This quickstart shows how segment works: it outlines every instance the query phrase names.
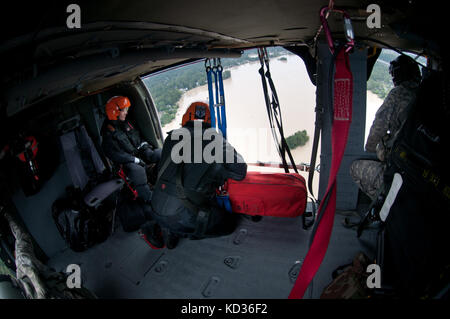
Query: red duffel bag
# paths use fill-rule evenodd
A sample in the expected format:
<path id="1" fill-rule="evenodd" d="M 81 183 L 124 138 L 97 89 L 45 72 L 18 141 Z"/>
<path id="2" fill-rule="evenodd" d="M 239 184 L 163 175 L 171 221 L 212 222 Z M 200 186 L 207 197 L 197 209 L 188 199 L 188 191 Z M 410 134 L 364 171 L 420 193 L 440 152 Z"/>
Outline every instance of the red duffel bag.
<path id="1" fill-rule="evenodd" d="M 305 180 L 301 175 L 294 173 L 275 173 L 247 172 L 246 178 L 241 181 L 237 181 L 230 179 L 227 182 L 226 189 L 228 193 L 231 204 L 232 212 L 250 215 L 272 216 L 281 217 L 296 217 L 301 215 L 305 212 L 307 201 L 307 190 Z"/>

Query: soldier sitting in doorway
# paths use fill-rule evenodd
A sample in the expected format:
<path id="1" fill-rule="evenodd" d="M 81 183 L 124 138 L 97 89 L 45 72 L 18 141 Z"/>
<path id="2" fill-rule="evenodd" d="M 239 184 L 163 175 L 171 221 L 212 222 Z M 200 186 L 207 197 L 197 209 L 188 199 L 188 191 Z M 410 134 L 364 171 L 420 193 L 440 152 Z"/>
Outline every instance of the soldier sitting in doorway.
<path id="1" fill-rule="evenodd" d="M 410 104 L 415 100 L 416 94 L 421 78 L 420 70 L 416 62 L 411 58 L 405 55 L 401 55 L 390 63 L 389 71 L 394 83 L 394 87 L 389 93 L 385 100 L 376 113 L 365 147 L 368 152 L 376 153 L 379 161 L 373 160 L 358 160 L 353 162 L 350 168 L 350 174 L 355 182 L 363 192 L 369 196 L 372 200 L 376 199 L 377 195 L 383 184 L 383 176 L 385 169 L 385 161 L 389 152 L 396 135 L 407 118 Z"/>

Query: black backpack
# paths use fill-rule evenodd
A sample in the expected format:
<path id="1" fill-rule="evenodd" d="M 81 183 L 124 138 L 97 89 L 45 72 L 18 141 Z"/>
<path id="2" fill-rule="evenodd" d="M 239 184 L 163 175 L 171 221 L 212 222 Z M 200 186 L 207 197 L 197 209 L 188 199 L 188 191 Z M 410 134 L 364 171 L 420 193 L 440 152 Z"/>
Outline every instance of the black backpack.
<path id="1" fill-rule="evenodd" d="M 86 250 L 96 244 L 104 241 L 110 235 L 112 224 L 112 211 L 115 207 L 106 201 L 96 208 L 91 208 L 84 204 L 81 191 L 72 187 L 68 187 L 66 196 L 55 201 L 52 207 L 52 215 L 59 232 L 72 250 L 79 252 Z"/>
<path id="2" fill-rule="evenodd" d="M 382 268 L 382 280 L 385 285 L 392 286 L 398 295 L 404 297 L 442 297 L 448 293 L 450 262 L 450 240 L 447 229 L 450 225 L 450 171 L 448 163 L 449 129 L 450 109 L 446 100 L 449 92 L 443 74 L 435 73 L 424 80 L 418 92 L 416 101 L 412 106 L 408 118 L 396 138 L 388 159 L 384 179 L 387 194 L 392 187 L 394 177 L 401 185 L 390 208 L 385 201 L 380 213 L 385 221 L 381 237 L 378 260 Z"/>

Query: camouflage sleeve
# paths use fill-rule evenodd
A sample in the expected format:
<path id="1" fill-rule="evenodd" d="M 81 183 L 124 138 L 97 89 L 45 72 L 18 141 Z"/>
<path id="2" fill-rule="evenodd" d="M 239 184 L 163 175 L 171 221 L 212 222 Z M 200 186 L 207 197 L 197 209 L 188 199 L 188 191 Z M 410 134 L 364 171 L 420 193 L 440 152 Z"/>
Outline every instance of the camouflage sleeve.
<path id="1" fill-rule="evenodd" d="M 376 113 L 375 118 L 370 129 L 370 130 L 365 147 L 366 151 L 375 153 L 377 144 L 381 141 L 382 137 L 386 135 L 389 127 L 389 122 L 391 118 L 393 111 L 395 107 L 398 102 L 397 88 L 393 88 L 389 93 L 385 100 Z"/>
<path id="2" fill-rule="evenodd" d="M 9 223 L 12 232 L 16 240 L 15 243 L 16 267 L 16 277 L 22 284 L 26 294 L 27 298 L 39 298 L 37 299 L 45 298 L 47 294 L 47 289 L 39 274 L 50 270 L 39 260 L 35 257 L 32 241 L 30 235 L 14 220 L 13 216 L 8 213 L 5 213 L 5 217 Z"/>
<path id="3" fill-rule="evenodd" d="M 84 287 L 71 289 L 67 285 L 67 275 L 61 272 L 56 272 L 46 265 L 41 262 L 35 255 L 31 236 L 17 221 L 13 214 L 5 212 L 4 216 L 7 221 L 15 239 L 16 276 L 13 280 L 14 284 L 20 288 L 28 299 L 61 298 L 68 299 L 89 298 L 96 299 L 96 295 L 92 293 Z"/>

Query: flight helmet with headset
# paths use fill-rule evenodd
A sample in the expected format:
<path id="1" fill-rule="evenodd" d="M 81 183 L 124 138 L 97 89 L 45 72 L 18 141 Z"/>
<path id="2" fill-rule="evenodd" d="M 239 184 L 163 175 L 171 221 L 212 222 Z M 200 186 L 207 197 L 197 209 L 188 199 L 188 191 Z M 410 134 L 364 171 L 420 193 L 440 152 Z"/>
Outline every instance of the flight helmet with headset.
<path id="1" fill-rule="evenodd" d="M 421 78 L 421 73 L 418 64 L 413 60 L 415 59 L 405 55 L 401 55 L 390 63 L 389 72 L 392 77 L 394 85 L 397 86 L 401 84 L 402 82 L 406 81 L 411 80 L 419 82 Z"/>

